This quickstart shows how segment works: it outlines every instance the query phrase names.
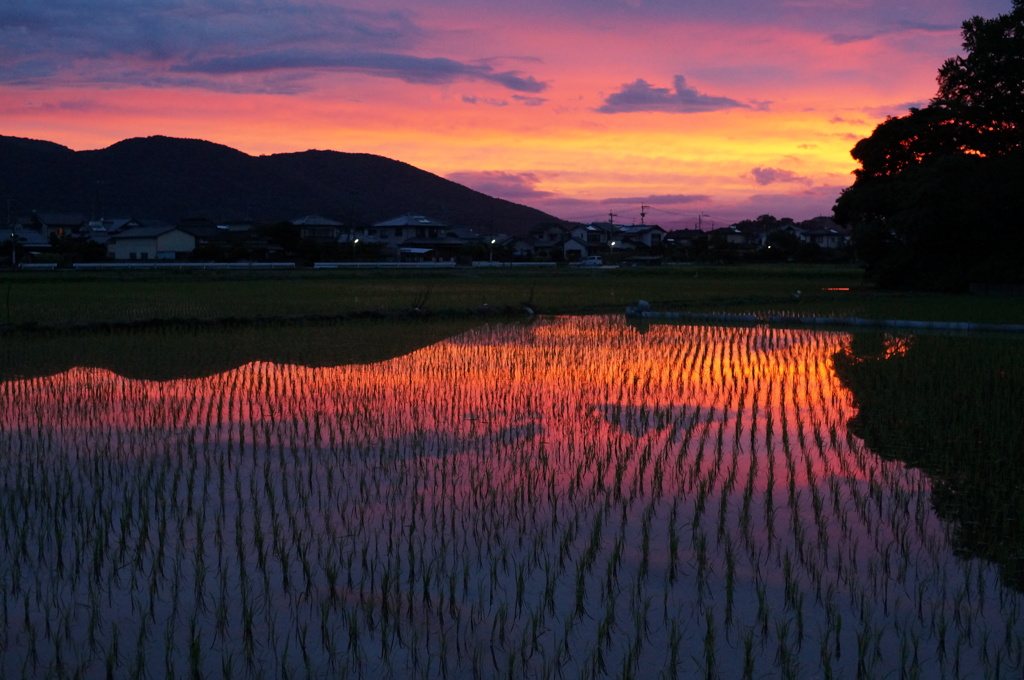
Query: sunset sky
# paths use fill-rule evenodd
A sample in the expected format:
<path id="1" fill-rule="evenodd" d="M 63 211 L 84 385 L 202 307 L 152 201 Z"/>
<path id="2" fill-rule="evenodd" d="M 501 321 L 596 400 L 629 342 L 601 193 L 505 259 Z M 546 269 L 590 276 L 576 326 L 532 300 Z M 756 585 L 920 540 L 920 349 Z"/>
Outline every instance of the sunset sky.
<path id="1" fill-rule="evenodd" d="M 80 150 L 102 148 L 128 137 L 164 135 L 212 140 L 254 155 L 315 149 L 372 153 L 403 161 L 487 193 L 573 220 L 640 223 L 640 205 L 648 205 L 646 221 L 666 227 L 721 225 L 767 213 L 801 220 L 830 212 L 836 196 L 852 182 L 850 148 L 886 117 L 926 104 L 936 91 L 935 75 L 943 60 L 960 52 L 960 24 L 971 15 L 994 16 L 1011 10 L 1010 0 L 515 0 L 345 0 L 5 0 L 0 7 L 0 134 L 49 140 Z"/>

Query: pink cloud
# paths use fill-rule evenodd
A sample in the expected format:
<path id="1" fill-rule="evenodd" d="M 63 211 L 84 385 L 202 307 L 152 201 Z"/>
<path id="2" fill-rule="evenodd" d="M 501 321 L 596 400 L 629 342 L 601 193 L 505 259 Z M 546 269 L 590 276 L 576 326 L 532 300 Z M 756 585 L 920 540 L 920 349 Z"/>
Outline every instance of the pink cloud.
<path id="1" fill-rule="evenodd" d="M 448 173 L 447 178 L 488 195 L 513 200 L 543 199 L 553 195 L 549 192 L 536 189 L 539 179 L 534 173 L 511 173 L 499 171 L 466 171 L 462 172 Z"/>
<path id="2" fill-rule="evenodd" d="M 777 183 L 811 183 L 810 178 L 801 176 L 791 171 L 779 168 L 763 167 L 755 167 L 750 172 L 750 174 L 758 185 L 767 185 Z"/>

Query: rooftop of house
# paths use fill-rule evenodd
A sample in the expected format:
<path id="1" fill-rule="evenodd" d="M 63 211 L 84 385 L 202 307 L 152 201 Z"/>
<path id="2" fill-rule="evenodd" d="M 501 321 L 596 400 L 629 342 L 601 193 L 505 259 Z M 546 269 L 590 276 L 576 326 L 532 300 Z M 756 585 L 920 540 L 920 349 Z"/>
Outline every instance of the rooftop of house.
<path id="1" fill-rule="evenodd" d="M 373 226 L 382 227 L 422 226 L 443 227 L 448 226 L 443 223 L 426 217 L 421 215 L 407 214 L 402 216 L 385 221 L 375 223 Z"/>

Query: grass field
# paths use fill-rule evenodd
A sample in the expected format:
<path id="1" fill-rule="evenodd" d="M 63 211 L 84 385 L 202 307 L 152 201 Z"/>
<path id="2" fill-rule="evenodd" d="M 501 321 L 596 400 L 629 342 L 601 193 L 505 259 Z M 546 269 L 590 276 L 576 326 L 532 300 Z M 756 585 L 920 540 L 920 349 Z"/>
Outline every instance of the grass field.
<path id="1" fill-rule="evenodd" d="M 543 314 L 616 313 L 643 298 L 657 311 L 793 313 L 803 315 L 1013 323 L 1024 323 L 1024 303 L 1020 298 L 993 296 L 883 293 L 864 286 L 860 268 L 849 266 L 786 265 L 742 266 L 684 266 L 620 269 L 494 270 L 461 268 L 426 272 L 389 270 L 250 272 L 225 271 L 9 272 L 0 275 L 0 327 L 63 327 L 95 323 L 132 323 L 156 320 L 269 320 L 300 317 L 337 317 L 368 312 L 396 312 L 416 308 L 437 314 L 465 313 L 487 305 L 498 310 L 518 312 L 524 304 Z M 792 301 L 794 291 L 802 291 L 799 303 Z"/>

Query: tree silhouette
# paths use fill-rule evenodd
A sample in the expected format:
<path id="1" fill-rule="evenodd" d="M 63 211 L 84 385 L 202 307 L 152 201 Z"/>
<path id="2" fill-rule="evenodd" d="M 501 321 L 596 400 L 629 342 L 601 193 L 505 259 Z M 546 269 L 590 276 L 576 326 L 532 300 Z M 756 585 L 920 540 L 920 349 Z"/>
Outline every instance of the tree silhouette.
<path id="1" fill-rule="evenodd" d="M 1024 211 L 1024 95 L 1024 0 L 1014 0 L 1012 12 L 989 20 L 977 16 L 963 23 L 965 56 L 948 59 L 938 71 L 938 93 L 928 106 L 885 121 L 850 151 L 861 167 L 855 171 L 855 183 L 841 194 L 835 206 L 836 220 L 854 227 L 854 244 L 858 255 L 868 267 L 868 275 L 883 286 L 958 290 L 973 282 L 1024 283 L 1022 260 L 1024 234 L 1018 227 Z"/>
<path id="2" fill-rule="evenodd" d="M 948 525 L 954 550 L 963 558 L 979 557 L 997 564 L 1004 584 L 1024 593 L 1024 459 L 1021 448 L 1024 437 L 1024 422 L 1017 412 L 1024 396 L 1024 364 L 1019 359 L 1018 338 L 985 336 L 894 336 L 867 333 L 853 335 L 849 347 L 834 356 L 835 371 L 852 395 L 859 411 L 848 427 L 877 455 L 921 470 L 931 481 L 931 503 L 937 516 Z"/>

